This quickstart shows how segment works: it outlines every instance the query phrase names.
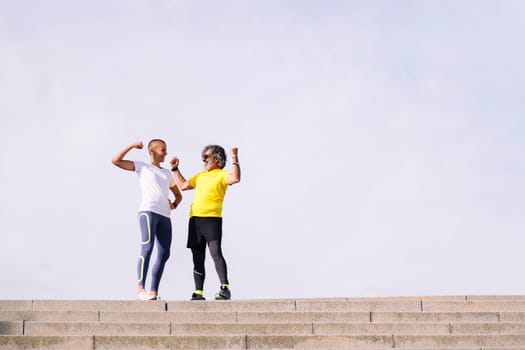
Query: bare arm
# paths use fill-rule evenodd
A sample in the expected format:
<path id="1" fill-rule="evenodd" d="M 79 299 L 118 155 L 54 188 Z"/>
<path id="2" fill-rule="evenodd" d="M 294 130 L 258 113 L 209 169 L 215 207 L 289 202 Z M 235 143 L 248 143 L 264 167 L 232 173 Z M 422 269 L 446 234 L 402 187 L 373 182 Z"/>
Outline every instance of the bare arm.
<path id="1" fill-rule="evenodd" d="M 234 146 L 231 150 L 232 164 L 232 171 L 229 176 L 228 179 L 228 184 L 231 185 L 240 182 L 241 178 L 241 173 L 238 156 L 238 148 Z"/>
<path id="2" fill-rule="evenodd" d="M 178 187 L 176 186 L 174 186 L 169 189 L 173 192 L 173 193 L 175 197 L 175 200 L 172 204 L 170 201 L 170 207 L 171 209 L 175 209 L 180 203 L 182 200 L 182 195 Z"/>
<path id="3" fill-rule="evenodd" d="M 179 161 L 178 157 L 174 157 L 170 162 L 171 168 L 172 166 L 172 171 L 176 180 L 178 186 L 182 191 L 189 190 L 193 189 L 193 188 L 189 183 L 183 176 L 178 168 L 179 164 L 180 161 Z"/>
<path id="4" fill-rule="evenodd" d="M 128 146 L 118 153 L 112 159 L 112 163 L 116 166 L 121 168 L 125 170 L 133 171 L 135 170 L 135 166 L 133 161 L 125 160 L 123 159 L 130 150 L 134 148 L 141 149 L 143 148 L 143 145 L 141 141 L 138 141 Z"/>

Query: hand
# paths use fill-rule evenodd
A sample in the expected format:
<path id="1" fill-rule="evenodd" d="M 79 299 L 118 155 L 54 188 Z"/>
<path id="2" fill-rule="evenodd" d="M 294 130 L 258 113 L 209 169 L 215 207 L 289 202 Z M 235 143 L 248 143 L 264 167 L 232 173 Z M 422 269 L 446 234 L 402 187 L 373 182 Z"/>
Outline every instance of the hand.
<path id="1" fill-rule="evenodd" d="M 238 148 L 236 147 L 232 147 L 231 149 L 231 153 L 232 157 L 237 157 L 238 153 Z"/>
<path id="2" fill-rule="evenodd" d="M 175 156 L 171 159 L 170 164 L 171 168 L 178 168 L 179 164 L 179 158 Z"/>
<path id="3" fill-rule="evenodd" d="M 143 144 L 142 141 L 138 141 L 132 144 L 133 148 L 141 149 L 143 148 Z"/>

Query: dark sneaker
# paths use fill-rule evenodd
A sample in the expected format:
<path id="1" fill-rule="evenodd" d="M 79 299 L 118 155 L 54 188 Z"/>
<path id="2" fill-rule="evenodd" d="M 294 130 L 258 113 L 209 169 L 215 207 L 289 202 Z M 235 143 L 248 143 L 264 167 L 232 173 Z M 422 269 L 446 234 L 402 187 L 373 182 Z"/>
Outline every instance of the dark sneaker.
<path id="1" fill-rule="evenodd" d="M 191 299 L 192 300 L 206 300 L 204 296 L 196 293 L 193 293 Z"/>
<path id="2" fill-rule="evenodd" d="M 219 294 L 218 292 L 215 296 L 215 300 L 230 300 L 231 298 L 231 293 L 228 287 L 226 286 L 221 286 L 220 289 Z"/>

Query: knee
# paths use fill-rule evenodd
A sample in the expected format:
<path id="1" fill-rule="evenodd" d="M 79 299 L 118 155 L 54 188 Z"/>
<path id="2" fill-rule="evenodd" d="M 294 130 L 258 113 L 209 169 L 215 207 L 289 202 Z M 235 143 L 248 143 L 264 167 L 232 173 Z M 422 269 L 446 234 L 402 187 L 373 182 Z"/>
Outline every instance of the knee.
<path id="1" fill-rule="evenodd" d="M 222 259 L 223 257 L 221 253 L 219 252 L 215 252 L 210 254 L 213 260 L 215 260 Z"/>
<path id="2" fill-rule="evenodd" d="M 215 260 L 218 259 L 222 259 L 223 255 L 222 254 L 222 249 L 221 251 L 220 247 L 214 247 L 210 249 L 210 253 L 211 257 Z"/>
<path id="3" fill-rule="evenodd" d="M 205 264 L 203 259 L 193 259 L 193 261 L 194 269 L 199 272 L 203 272 L 205 267 Z"/>
<path id="4" fill-rule="evenodd" d="M 141 248 L 141 255 L 145 257 L 147 257 L 151 256 L 153 249 L 153 245 L 143 245 Z"/>
<path id="5" fill-rule="evenodd" d="M 170 252 L 171 251 L 167 250 L 162 252 L 159 252 L 159 258 L 164 262 L 168 260 L 170 256 Z"/>
<path id="6" fill-rule="evenodd" d="M 170 248 L 162 247 L 158 246 L 157 251 L 157 259 L 163 262 L 167 261 L 170 256 Z"/>

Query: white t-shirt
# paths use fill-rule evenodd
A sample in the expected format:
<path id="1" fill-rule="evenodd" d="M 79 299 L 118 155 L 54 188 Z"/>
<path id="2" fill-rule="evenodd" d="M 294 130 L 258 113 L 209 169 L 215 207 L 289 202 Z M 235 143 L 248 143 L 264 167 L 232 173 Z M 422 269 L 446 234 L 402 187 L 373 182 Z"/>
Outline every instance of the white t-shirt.
<path id="1" fill-rule="evenodd" d="M 150 211 L 166 217 L 170 217 L 169 194 L 170 188 L 176 185 L 175 179 L 170 170 L 157 167 L 151 164 L 139 161 L 134 161 L 135 170 L 139 177 L 139 181 L 142 195 L 139 211 Z"/>

